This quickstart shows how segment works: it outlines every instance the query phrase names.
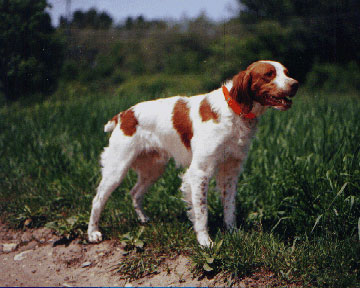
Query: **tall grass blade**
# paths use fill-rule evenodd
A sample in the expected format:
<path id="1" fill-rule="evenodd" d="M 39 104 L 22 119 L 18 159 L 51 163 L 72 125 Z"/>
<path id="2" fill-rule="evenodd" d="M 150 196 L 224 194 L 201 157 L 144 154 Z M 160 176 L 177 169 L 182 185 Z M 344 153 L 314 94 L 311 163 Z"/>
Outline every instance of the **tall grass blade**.
<path id="1" fill-rule="evenodd" d="M 322 214 L 318 216 L 312 229 L 311 232 L 312 233 L 318 224 L 323 215 L 324 214 Z"/>
<path id="2" fill-rule="evenodd" d="M 343 185 L 334 198 L 330 204 L 328 208 L 329 210 L 330 208 L 338 197 L 342 194 L 348 183 L 347 182 L 343 184 Z"/>

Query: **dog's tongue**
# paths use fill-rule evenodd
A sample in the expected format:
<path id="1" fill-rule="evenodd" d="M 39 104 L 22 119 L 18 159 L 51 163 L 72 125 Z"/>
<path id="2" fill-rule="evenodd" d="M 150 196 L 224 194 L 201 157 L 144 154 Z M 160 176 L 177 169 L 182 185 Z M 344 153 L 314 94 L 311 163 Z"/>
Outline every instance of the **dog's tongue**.
<path id="1" fill-rule="evenodd" d="M 290 99 L 286 98 L 280 98 L 282 99 L 277 99 L 276 104 L 272 106 L 275 109 L 279 110 L 284 111 L 290 108 L 292 104 L 292 101 Z"/>

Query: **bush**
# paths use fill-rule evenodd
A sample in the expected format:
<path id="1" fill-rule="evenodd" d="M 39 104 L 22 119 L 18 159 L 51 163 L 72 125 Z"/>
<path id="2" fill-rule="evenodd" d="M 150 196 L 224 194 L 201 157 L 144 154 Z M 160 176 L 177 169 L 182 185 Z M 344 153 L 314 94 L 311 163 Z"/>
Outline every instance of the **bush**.
<path id="1" fill-rule="evenodd" d="M 303 63 L 302 59 L 305 52 L 305 48 L 294 34 L 297 31 L 292 27 L 285 27 L 275 21 L 264 21 L 249 27 L 244 27 L 249 30 L 241 31 L 239 35 L 231 34 L 226 35 L 221 41 L 214 41 L 211 47 L 211 51 L 209 59 L 207 59 L 206 70 L 217 74 L 221 74 L 220 79 L 225 80 L 239 72 L 240 69 L 244 69 L 254 61 L 263 60 L 272 60 L 279 61 L 285 65 L 289 70 L 292 76 L 301 81 L 309 68 L 307 63 Z"/>
<path id="2" fill-rule="evenodd" d="M 306 81 L 306 87 L 312 90 L 323 90 L 326 92 L 341 92 L 359 90 L 360 88 L 360 68 L 358 64 L 354 62 L 350 62 L 347 66 L 327 63 L 322 64 L 318 63 L 314 64 L 312 70 L 308 73 Z"/>
<path id="3" fill-rule="evenodd" d="M 62 73 L 62 79 L 66 81 L 72 81 L 77 79 L 79 75 L 79 65 L 73 60 L 67 60 L 63 65 L 61 75 Z"/>
<path id="4" fill-rule="evenodd" d="M 117 96 L 131 99 L 132 105 L 140 101 L 172 96 L 177 95 L 192 95 L 206 91 L 203 86 L 203 79 L 197 75 L 181 75 L 173 76 L 165 74 L 156 74 L 152 76 L 143 76 L 135 77 L 119 86 L 117 90 Z M 135 95 L 141 95 L 141 97 L 135 97 Z"/>
<path id="5" fill-rule="evenodd" d="M 47 4 L 45 0 L 0 0 L 0 88 L 4 93 L 6 98 L 10 100 L 36 92 L 48 92 L 55 86 L 58 74 L 61 67 L 63 56 L 63 47 L 62 42 L 51 25 L 50 18 L 45 11 Z"/>

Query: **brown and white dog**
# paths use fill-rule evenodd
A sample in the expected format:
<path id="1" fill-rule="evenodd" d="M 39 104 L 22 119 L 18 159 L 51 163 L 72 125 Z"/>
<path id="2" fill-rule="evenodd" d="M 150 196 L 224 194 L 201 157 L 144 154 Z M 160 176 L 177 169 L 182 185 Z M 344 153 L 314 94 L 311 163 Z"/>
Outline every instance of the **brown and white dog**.
<path id="1" fill-rule="evenodd" d="M 94 199 L 88 229 L 89 242 L 97 242 L 102 240 L 102 235 L 98 228 L 100 215 L 110 195 L 120 184 L 129 169 L 133 168 L 138 174 L 138 181 L 131 191 L 134 208 L 141 222 L 149 220 L 142 209 L 142 199 L 149 186 L 154 183 L 163 172 L 166 164 L 172 156 L 177 164 L 188 168 L 182 176 L 182 190 L 185 199 L 190 206 L 189 214 L 200 245 L 207 246 L 211 245 L 207 227 L 208 214 L 207 209 L 207 193 L 209 180 L 215 173 L 217 186 L 224 206 L 224 224 L 229 229 L 236 227 L 235 206 L 236 185 L 244 162 L 247 156 L 251 140 L 256 131 L 257 119 L 269 106 L 283 111 L 289 109 L 292 103 L 288 98 L 295 95 L 299 86 L 298 81 L 288 76 L 288 71 L 282 64 L 272 61 L 259 61 L 250 65 L 246 70 L 239 73 L 222 87 L 209 93 L 190 97 L 179 96 L 140 103 L 113 117 L 105 126 L 105 132 L 112 132 L 108 146 L 101 155 L 102 179 L 97 189 L 97 193 Z"/>

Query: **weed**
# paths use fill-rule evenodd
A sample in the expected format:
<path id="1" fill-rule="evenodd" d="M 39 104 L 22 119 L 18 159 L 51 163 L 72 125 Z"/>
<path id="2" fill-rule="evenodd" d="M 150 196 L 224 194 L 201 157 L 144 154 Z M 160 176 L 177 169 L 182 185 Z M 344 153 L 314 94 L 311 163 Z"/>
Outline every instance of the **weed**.
<path id="1" fill-rule="evenodd" d="M 121 244 L 125 247 L 126 250 L 131 250 L 135 248 L 139 250 L 143 250 L 145 244 L 144 241 L 140 239 L 143 233 L 144 229 L 144 227 L 141 227 L 138 232 L 134 235 L 130 235 L 132 234 L 130 232 L 123 235 L 122 236 L 122 240 Z"/>

